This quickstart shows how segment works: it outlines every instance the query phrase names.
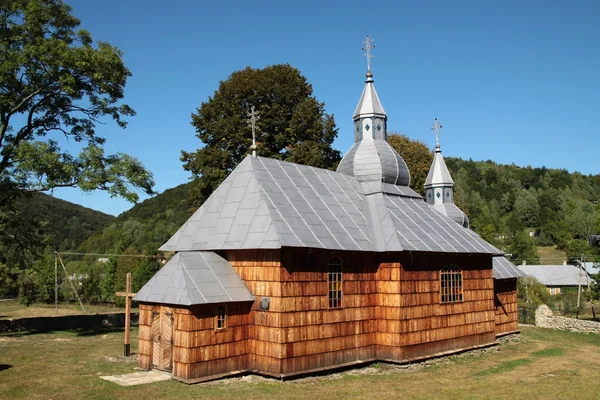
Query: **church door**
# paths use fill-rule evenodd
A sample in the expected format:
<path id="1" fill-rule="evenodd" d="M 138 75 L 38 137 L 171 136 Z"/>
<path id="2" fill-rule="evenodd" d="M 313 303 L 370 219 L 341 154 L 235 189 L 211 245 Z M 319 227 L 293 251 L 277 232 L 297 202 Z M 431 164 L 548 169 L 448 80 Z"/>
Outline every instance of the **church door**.
<path id="1" fill-rule="evenodd" d="M 156 306 L 153 310 L 152 315 L 153 319 L 152 324 L 152 368 L 167 371 L 172 371 L 173 333 L 173 314 L 171 308 L 160 306 Z"/>

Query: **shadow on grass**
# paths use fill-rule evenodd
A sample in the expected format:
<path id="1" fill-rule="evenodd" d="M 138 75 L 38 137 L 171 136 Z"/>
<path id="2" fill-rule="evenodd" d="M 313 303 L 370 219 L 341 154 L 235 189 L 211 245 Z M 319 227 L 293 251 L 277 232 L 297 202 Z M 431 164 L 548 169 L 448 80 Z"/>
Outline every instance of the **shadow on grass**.
<path id="1" fill-rule="evenodd" d="M 69 333 L 79 337 L 89 337 L 98 335 L 102 335 L 112 333 L 119 333 L 124 332 L 124 327 L 103 327 L 101 328 L 86 328 L 64 329 L 61 330 L 57 329 L 37 329 L 25 331 L 13 332 L 8 332 L 0 334 L 0 336 L 15 337 L 15 338 L 28 336 L 41 334 L 62 333 Z"/>
<path id="2" fill-rule="evenodd" d="M 12 368 L 13 366 L 9 364 L 0 364 L 0 372 L 8 369 Z"/>

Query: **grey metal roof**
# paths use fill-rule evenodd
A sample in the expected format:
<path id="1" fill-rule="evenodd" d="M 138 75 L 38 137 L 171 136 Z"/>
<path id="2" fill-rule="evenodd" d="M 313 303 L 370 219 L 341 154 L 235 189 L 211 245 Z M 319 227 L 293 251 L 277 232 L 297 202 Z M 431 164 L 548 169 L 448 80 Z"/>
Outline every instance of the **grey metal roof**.
<path id="1" fill-rule="evenodd" d="M 451 202 L 452 203 L 441 203 L 431 204 L 431 206 L 437 211 L 450 218 L 457 223 L 465 228 L 469 228 L 469 222 L 468 218 L 464 212 L 458 208 L 455 204 Z"/>
<path id="2" fill-rule="evenodd" d="M 526 275 L 534 277 L 546 286 L 577 286 L 580 282 L 580 270 L 578 267 L 571 265 L 521 265 L 517 267 Z M 587 284 L 585 270 L 581 270 L 581 284 Z"/>
<path id="3" fill-rule="evenodd" d="M 207 304 L 240 301 L 255 301 L 253 297 L 228 261 L 213 252 L 196 251 L 198 252 L 180 252 L 175 254 L 142 288 L 134 298 L 135 301 L 189 306 L 199 304 Z"/>
<path id="4" fill-rule="evenodd" d="M 343 158 L 338 167 L 337 172 L 356 177 L 359 181 L 370 182 L 384 182 L 395 185 L 409 186 L 410 182 L 410 173 L 406 164 L 402 158 L 389 144 L 384 138 L 366 138 L 355 143 Z"/>
<path id="5" fill-rule="evenodd" d="M 378 96 L 371 78 L 366 79 L 366 84 L 361 95 L 361 97 L 353 115 L 354 120 L 366 116 L 374 116 L 385 117 L 386 115 Z"/>
<path id="6" fill-rule="evenodd" d="M 594 275 L 600 273 L 600 263 L 592 262 L 585 262 L 583 263 L 585 268 L 590 275 Z"/>
<path id="7" fill-rule="evenodd" d="M 526 274 L 506 258 L 502 256 L 497 256 L 493 258 L 493 273 L 495 279 L 501 279 L 518 278 L 524 276 Z"/>
<path id="8" fill-rule="evenodd" d="M 362 191 L 366 183 L 340 173 L 266 158 L 247 156 L 170 240 L 160 248 L 164 251 L 179 251 L 303 247 L 363 251 L 445 251 L 449 252 L 503 254 L 472 231 L 458 225 L 429 206 L 412 190 L 379 182 L 375 185 L 366 184 L 367 194 Z"/>
<path id="9" fill-rule="evenodd" d="M 431 166 L 427 177 L 425 183 L 425 187 L 428 188 L 434 186 L 453 186 L 454 184 L 453 180 L 445 163 L 443 156 L 439 147 L 435 150 L 434 159 Z"/>

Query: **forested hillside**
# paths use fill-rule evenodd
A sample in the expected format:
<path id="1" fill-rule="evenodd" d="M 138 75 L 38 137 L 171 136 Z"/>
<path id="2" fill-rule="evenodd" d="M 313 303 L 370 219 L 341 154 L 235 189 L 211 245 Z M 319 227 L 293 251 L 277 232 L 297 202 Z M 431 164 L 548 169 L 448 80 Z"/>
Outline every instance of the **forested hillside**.
<path id="1" fill-rule="evenodd" d="M 532 245 L 545 246 L 555 245 L 560 249 L 565 250 L 570 258 L 592 252 L 587 243 L 587 236 L 600 232 L 600 175 L 585 176 L 577 172 L 571 173 L 565 170 L 500 165 L 490 161 L 483 162 L 453 158 L 445 158 L 454 179 L 457 205 L 469 216 L 472 228 L 489 241 L 502 245 L 507 244 L 507 252 L 513 253 L 513 261 L 518 262 L 525 260 L 530 263 L 538 261 Z"/>
<path id="2" fill-rule="evenodd" d="M 129 210 L 121 214 L 115 219 L 102 231 L 96 233 L 83 242 L 79 248 L 82 252 L 99 253 L 115 253 L 119 254 L 128 249 L 145 254 L 155 254 L 156 250 L 184 223 L 191 214 L 189 199 L 189 193 L 192 183 L 186 183 L 167 190 L 156 196 L 137 204 Z"/>
<path id="3" fill-rule="evenodd" d="M 48 246 L 61 251 L 75 250 L 78 246 L 95 233 L 100 232 L 113 221 L 116 217 L 41 193 L 33 193 L 30 195 L 21 197 L 14 206 L 19 217 L 19 222 L 22 228 L 39 229 L 43 236 Z"/>

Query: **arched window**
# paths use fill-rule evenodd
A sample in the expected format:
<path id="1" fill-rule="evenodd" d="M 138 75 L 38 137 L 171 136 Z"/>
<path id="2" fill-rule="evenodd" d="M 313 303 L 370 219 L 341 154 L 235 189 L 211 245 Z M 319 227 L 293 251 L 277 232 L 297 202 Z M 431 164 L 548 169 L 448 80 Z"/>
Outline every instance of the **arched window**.
<path id="1" fill-rule="evenodd" d="M 223 330 L 227 328 L 226 313 L 226 309 L 225 305 L 219 305 L 216 307 L 215 316 L 215 330 Z"/>
<path id="2" fill-rule="evenodd" d="M 329 308 L 342 308 L 342 299 L 343 295 L 342 288 L 342 262 L 338 257 L 334 257 L 329 260 L 328 269 L 328 292 Z"/>
<path id="3" fill-rule="evenodd" d="M 451 266 L 443 269 L 440 274 L 441 288 L 441 303 L 463 302 L 463 286 L 462 271 L 457 267 Z"/>

